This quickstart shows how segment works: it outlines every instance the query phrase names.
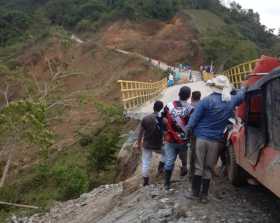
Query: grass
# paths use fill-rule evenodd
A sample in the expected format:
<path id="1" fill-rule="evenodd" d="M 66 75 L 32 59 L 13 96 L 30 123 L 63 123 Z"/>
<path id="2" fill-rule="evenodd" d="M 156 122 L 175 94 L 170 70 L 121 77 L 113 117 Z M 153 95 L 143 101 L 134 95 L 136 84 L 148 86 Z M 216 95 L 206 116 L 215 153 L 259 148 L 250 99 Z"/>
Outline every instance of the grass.
<path id="1" fill-rule="evenodd" d="M 199 33 L 206 36 L 208 33 L 209 32 L 223 29 L 226 25 L 222 19 L 213 13 L 207 10 L 187 10 L 183 11 L 191 18 L 191 20 L 193 27 L 195 27 Z"/>

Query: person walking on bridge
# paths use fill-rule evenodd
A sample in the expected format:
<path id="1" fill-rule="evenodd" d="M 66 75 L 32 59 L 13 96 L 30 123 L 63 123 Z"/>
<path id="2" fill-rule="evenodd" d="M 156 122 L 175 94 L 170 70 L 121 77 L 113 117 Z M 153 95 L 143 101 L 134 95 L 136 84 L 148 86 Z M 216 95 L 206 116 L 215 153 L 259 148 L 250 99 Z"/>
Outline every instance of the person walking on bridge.
<path id="1" fill-rule="evenodd" d="M 141 147 L 143 147 L 142 154 L 142 168 L 143 182 L 143 186 L 145 186 L 149 185 L 149 172 L 153 154 L 153 152 L 160 153 L 162 154 L 160 158 L 163 158 L 162 150 L 163 142 L 163 132 L 164 126 L 163 121 L 161 115 L 161 111 L 163 108 L 163 102 L 157 100 L 154 104 L 153 108 L 154 112 L 152 114 L 145 116 L 141 122 L 141 123 L 136 149 L 141 151 Z M 159 165 L 162 165 L 163 161 L 162 159 Z M 142 143 L 142 139 L 143 141 L 143 146 Z"/>
<path id="2" fill-rule="evenodd" d="M 178 154 L 182 162 L 181 172 L 181 176 L 187 175 L 187 139 L 184 131 L 187 124 L 190 116 L 193 110 L 193 108 L 190 103 L 187 102 L 190 97 L 191 93 L 191 88 L 185 86 L 180 89 L 179 94 L 179 100 L 176 100 L 166 106 L 164 110 L 164 114 L 166 125 L 164 150 L 165 154 L 165 181 L 164 185 L 166 190 L 170 190 L 170 182 L 175 162 Z"/>
<path id="3" fill-rule="evenodd" d="M 232 88 L 227 76 L 220 75 L 209 82 L 213 91 L 213 93 L 201 101 L 196 107 L 187 125 L 186 134 L 190 134 L 191 129 L 196 137 L 194 175 L 192 179 L 192 193 L 187 194 L 187 198 L 194 199 L 201 199 L 201 202 L 206 203 L 208 202 L 208 192 L 213 169 L 218 159 L 219 152 L 224 146 L 224 129 L 228 123 L 228 119 L 234 116 L 234 108 L 244 100 L 245 94 L 245 89 L 241 89 L 235 96 L 231 95 Z"/>

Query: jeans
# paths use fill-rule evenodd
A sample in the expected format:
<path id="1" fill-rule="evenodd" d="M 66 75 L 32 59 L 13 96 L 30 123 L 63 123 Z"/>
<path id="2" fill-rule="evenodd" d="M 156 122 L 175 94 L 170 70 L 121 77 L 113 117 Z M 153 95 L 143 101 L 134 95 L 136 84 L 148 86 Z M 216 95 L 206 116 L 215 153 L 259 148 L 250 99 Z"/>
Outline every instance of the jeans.
<path id="1" fill-rule="evenodd" d="M 164 152 L 162 151 L 155 151 L 143 148 L 142 155 L 142 176 L 145 177 L 149 177 L 150 168 L 153 155 L 154 151 L 156 153 L 161 153 L 161 160 L 159 161 L 164 162 Z"/>
<path id="2" fill-rule="evenodd" d="M 180 158 L 182 162 L 182 165 L 185 166 L 187 165 L 187 145 L 183 144 L 167 143 L 166 143 L 164 147 L 165 157 L 165 170 L 170 171 L 172 171 L 174 167 L 174 165 L 178 154 L 179 155 L 180 153 Z"/>

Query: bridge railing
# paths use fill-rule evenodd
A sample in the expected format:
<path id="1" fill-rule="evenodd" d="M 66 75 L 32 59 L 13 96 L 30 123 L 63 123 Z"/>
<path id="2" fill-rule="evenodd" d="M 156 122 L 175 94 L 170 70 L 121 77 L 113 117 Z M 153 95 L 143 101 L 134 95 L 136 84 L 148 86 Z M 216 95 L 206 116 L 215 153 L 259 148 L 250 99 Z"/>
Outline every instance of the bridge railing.
<path id="1" fill-rule="evenodd" d="M 228 77 L 231 82 L 236 88 L 240 88 L 242 81 L 246 80 L 247 75 L 251 73 L 255 67 L 257 60 L 253 60 L 233 67 L 225 71 L 224 74 Z"/>
<path id="2" fill-rule="evenodd" d="M 135 81 L 119 80 L 118 83 L 120 84 L 122 100 L 124 108 L 124 109 L 128 110 L 136 107 L 154 98 L 160 94 L 166 87 L 167 89 L 167 79 L 165 78 L 160 81 L 154 82 L 141 82 Z"/>

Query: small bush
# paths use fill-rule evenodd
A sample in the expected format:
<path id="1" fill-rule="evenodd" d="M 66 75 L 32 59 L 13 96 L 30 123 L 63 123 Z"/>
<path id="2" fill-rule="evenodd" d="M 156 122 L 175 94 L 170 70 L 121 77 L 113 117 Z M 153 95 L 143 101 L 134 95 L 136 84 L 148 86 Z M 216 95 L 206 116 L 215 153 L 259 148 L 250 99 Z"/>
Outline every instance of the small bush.
<path id="1" fill-rule="evenodd" d="M 46 178 L 47 180 L 50 176 L 51 175 L 50 168 L 48 165 L 44 164 L 40 164 L 34 167 L 34 169 L 35 175 L 32 181 L 32 184 L 35 186 L 39 186 L 46 182 Z"/>
<path id="2" fill-rule="evenodd" d="M 89 186 L 89 179 L 87 174 L 86 171 L 78 167 L 73 167 L 62 166 L 58 166 L 52 171 L 52 175 L 55 179 L 55 181 L 59 188 L 59 199 L 65 200 L 77 197 L 81 194 L 84 193 L 88 190 Z"/>
<path id="3" fill-rule="evenodd" d="M 114 123 L 119 124 L 117 123 L 122 123 L 124 122 L 123 109 L 120 105 L 108 105 L 102 102 L 98 101 L 94 101 L 95 106 L 98 111 L 103 117 L 107 125 Z"/>
<path id="4" fill-rule="evenodd" d="M 0 75 L 6 75 L 11 73 L 11 72 L 7 66 L 3 64 L 0 64 Z"/>
<path id="5" fill-rule="evenodd" d="M 10 202 L 17 202 L 18 197 L 19 199 L 19 194 L 17 190 L 16 189 L 9 186 L 4 186 L 4 187 L 0 189 L 0 197 L 1 201 Z M 1 205 L 0 208 L 1 209 L 2 209 Z M 7 206 L 6 208 L 8 208 Z"/>
<path id="6" fill-rule="evenodd" d="M 116 130 L 108 130 L 103 132 L 94 139 L 93 144 L 90 146 L 89 150 L 89 154 L 88 158 L 89 164 L 92 168 L 98 172 L 108 170 L 110 166 L 114 163 L 115 159 L 115 155 L 117 150 L 117 145 L 119 141 L 119 132 Z"/>
<path id="7" fill-rule="evenodd" d="M 83 147 L 87 146 L 92 143 L 93 139 L 91 138 L 93 137 L 87 134 L 85 134 L 79 133 L 80 138 L 79 140 L 79 144 Z"/>

